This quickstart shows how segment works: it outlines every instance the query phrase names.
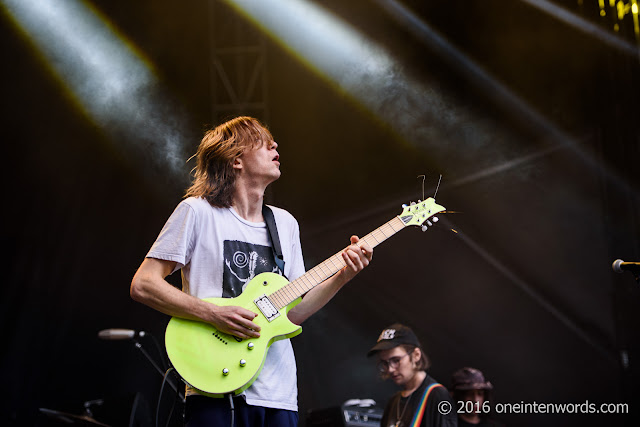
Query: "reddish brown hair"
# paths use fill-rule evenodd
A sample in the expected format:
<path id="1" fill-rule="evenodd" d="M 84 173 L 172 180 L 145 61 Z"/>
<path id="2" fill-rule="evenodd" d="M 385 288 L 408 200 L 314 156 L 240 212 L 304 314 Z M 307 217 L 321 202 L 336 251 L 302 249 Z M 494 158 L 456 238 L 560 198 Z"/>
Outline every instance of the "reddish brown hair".
<path id="1" fill-rule="evenodd" d="M 214 207 L 231 207 L 235 186 L 236 174 L 233 167 L 235 160 L 241 156 L 245 149 L 262 146 L 262 144 L 270 144 L 273 138 L 267 128 L 257 119 L 246 116 L 240 116 L 228 121 L 205 133 L 196 153 L 197 163 L 193 171 L 194 177 L 192 184 L 185 193 L 185 197 L 203 197 Z"/>

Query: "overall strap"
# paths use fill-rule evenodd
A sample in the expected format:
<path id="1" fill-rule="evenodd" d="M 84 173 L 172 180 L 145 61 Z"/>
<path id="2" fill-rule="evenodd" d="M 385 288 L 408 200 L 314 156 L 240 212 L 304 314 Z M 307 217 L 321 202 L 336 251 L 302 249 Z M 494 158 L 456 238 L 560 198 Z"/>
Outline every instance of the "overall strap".
<path id="1" fill-rule="evenodd" d="M 445 387 L 438 383 L 433 383 L 426 388 L 423 394 L 419 404 L 418 410 L 416 411 L 410 426 L 413 427 L 419 426 L 422 420 L 425 410 L 427 401 L 430 394 L 432 390 L 436 387 Z"/>
<path id="2" fill-rule="evenodd" d="M 284 265 L 284 261 L 277 228 L 273 212 L 266 204 L 263 204 L 262 211 L 263 217 L 264 217 L 268 233 L 272 243 L 272 247 L 274 254 L 274 258 L 277 265 L 281 271 L 283 276 L 285 275 Z"/>

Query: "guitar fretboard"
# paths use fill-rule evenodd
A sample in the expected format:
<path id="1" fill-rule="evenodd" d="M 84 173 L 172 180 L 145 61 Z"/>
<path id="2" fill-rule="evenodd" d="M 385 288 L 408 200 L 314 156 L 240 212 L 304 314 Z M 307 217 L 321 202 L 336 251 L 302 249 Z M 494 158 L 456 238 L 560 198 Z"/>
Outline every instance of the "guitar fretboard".
<path id="1" fill-rule="evenodd" d="M 286 306 L 335 274 L 346 265 L 342 257 L 342 251 L 340 251 L 275 292 L 269 295 L 269 298 L 278 310 Z M 360 239 L 358 245 L 366 242 L 372 249 L 389 238 L 405 227 L 405 225 L 399 217 L 394 218 Z"/>

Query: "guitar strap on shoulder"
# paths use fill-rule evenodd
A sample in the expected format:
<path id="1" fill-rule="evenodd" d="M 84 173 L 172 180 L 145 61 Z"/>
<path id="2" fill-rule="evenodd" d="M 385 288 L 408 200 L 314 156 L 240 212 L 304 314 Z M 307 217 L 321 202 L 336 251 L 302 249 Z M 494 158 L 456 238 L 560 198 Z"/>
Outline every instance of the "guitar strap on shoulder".
<path id="1" fill-rule="evenodd" d="M 281 271 L 284 277 L 284 261 L 277 228 L 273 212 L 266 204 L 263 204 L 262 211 L 263 217 L 264 217 L 268 233 L 272 243 L 272 247 L 274 254 L 274 258 L 277 265 Z"/>
<path id="2" fill-rule="evenodd" d="M 416 427 L 420 425 L 425 412 L 426 404 L 429 396 L 434 388 L 439 387 L 445 387 L 438 383 L 433 383 L 427 387 L 424 392 L 421 398 L 419 405 L 411 422 L 409 427 Z"/>

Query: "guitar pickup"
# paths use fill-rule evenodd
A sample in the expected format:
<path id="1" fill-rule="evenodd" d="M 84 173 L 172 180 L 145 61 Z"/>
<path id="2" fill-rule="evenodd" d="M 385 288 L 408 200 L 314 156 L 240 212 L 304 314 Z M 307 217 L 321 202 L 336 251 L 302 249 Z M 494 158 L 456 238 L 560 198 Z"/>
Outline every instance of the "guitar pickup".
<path id="1" fill-rule="evenodd" d="M 271 301 L 266 295 L 263 295 L 254 300 L 254 302 L 262 313 L 267 319 L 270 322 L 277 318 L 280 314 L 280 313 Z"/>

